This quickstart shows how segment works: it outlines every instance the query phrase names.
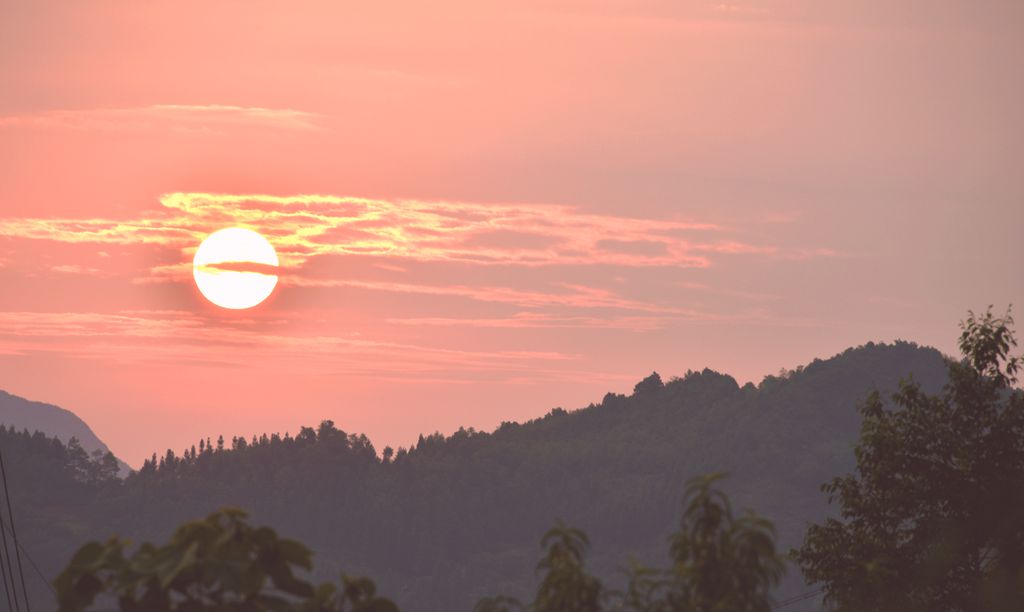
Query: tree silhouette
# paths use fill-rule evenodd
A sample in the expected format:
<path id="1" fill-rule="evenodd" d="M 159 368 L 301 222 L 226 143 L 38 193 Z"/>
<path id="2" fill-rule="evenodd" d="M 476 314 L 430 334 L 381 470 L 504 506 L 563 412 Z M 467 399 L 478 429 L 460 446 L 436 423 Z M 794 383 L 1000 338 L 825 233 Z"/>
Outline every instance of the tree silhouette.
<path id="1" fill-rule="evenodd" d="M 541 546 L 547 550 L 535 569 L 542 577 L 534 602 L 524 606 L 518 599 L 504 596 L 482 598 L 475 605 L 472 612 L 511 612 L 525 609 L 534 612 L 599 612 L 606 595 L 600 581 L 587 573 L 584 568 L 584 556 L 590 542 L 583 531 L 559 521 L 542 537 Z"/>
<path id="2" fill-rule="evenodd" d="M 750 512 L 735 518 L 728 497 L 713 486 L 724 477 L 721 473 L 694 478 L 687 485 L 681 528 L 671 537 L 670 553 L 674 563 L 668 573 L 666 603 L 669 610 L 704 612 L 719 611 L 750 612 L 771 610 L 769 592 L 780 580 L 784 571 L 783 561 L 775 551 L 773 526 L 769 521 Z"/>
<path id="3" fill-rule="evenodd" d="M 543 536 L 541 544 L 548 549 L 545 557 L 541 559 L 537 567 L 544 575 L 531 609 L 537 612 L 594 612 L 599 610 L 603 594 L 602 586 L 599 580 L 584 571 L 584 554 L 589 545 L 589 540 L 584 532 L 560 522 Z"/>
<path id="4" fill-rule="evenodd" d="M 663 382 L 660 376 L 657 372 L 652 372 L 652 374 L 637 383 L 634 387 L 634 395 L 641 396 L 655 394 L 662 390 L 664 386 Z"/>
<path id="5" fill-rule="evenodd" d="M 970 312 L 959 339 L 962 361 L 948 363 L 949 381 L 940 394 L 928 396 L 913 379 L 904 383 L 888 405 L 877 392 L 870 395 L 861 411 L 865 417 L 856 449 L 857 473 L 839 477 L 822 487 L 831 500 L 839 503 L 841 518 L 810 526 L 802 547 L 793 553 L 808 579 L 824 585 L 827 601 L 841 610 L 1017 610 L 1024 599 L 1024 524 L 1019 515 L 1024 503 L 1024 395 L 1015 386 L 1021 360 L 1009 353 L 1016 345 L 1010 314 L 995 318 L 990 309 L 981 317 Z"/>

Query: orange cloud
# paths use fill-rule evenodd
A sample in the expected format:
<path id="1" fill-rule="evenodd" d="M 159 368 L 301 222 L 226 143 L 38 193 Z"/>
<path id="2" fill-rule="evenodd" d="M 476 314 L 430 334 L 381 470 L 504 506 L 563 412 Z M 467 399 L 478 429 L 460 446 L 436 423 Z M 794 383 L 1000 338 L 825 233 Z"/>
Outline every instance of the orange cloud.
<path id="1" fill-rule="evenodd" d="M 105 244 L 156 244 L 180 250 L 180 264 L 155 268 L 151 279 L 185 279 L 195 246 L 209 233 L 224 226 L 249 226 L 265 234 L 279 252 L 283 268 L 295 273 L 312 257 L 327 255 L 360 255 L 377 257 L 392 261 L 446 262 L 475 265 L 508 265 L 528 267 L 609 265 L 635 267 L 710 267 L 713 254 L 745 254 L 794 257 L 807 255 L 769 245 L 749 244 L 725 235 L 728 230 L 713 223 L 666 219 L 645 219 L 587 213 L 562 205 L 498 204 L 404 200 L 393 201 L 323 195 L 290 196 L 175 193 L 161 197 L 161 207 L 133 220 L 28 218 L 0 220 L 0 233 L 8 236 L 42 240 Z"/>

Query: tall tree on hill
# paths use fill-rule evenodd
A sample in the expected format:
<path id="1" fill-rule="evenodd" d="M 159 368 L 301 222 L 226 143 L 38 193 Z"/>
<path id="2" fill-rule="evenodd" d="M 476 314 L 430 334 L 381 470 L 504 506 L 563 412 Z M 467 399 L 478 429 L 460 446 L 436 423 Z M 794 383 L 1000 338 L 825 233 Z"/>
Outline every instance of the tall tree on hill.
<path id="1" fill-rule="evenodd" d="M 538 570 L 544 572 L 544 577 L 539 587 L 535 601 L 531 609 L 537 612 L 596 612 L 600 610 L 603 597 L 603 587 L 598 579 L 588 574 L 584 569 L 584 553 L 589 544 L 588 537 L 580 530 L 560 523 L 545 534 L 542 540 L 542 546 L 547 546 L 547 553 L 538 566 Z"/>
<path id="2" fill-rule="evenodd" d="M 964 359 L 948 363 L 949 381 L 940 394 L 927 396 L 913 380 L 904 383 L 888 404 L 875 392 L 862 407 L 864 419 L 856 453 L 857 473 L 839 477 L 822 487 L 831 501 L 839 501 L 840 517 L 810 527 L 803 546 L 793 554 L 809 580 L 824 585 L 827 601 L 840 610 L 958 611 L 1017 610 L 1024 599 L 1024 524 L 1019 515 L 1024 503 L 1024 395 L 1015 385 L 1022 360 L 1010 353 L 1016 346 L 1011 315 L 994 317 L 990 309 L 980 317 L 971 312 L 962 327 L 959 345 Z"/>
<path id="3" fill-rule="evenodd" d="M 665 610 L 703 612 L 729 611 L 740 612 L 767 612 L 771 607 L 770 591 L 782 578 L 784 566 L 775 549 L 774 530 L 771 522 L 750 512 L 735 518 L 726 495 L 713 487 L 724 475 L 712 474 L 694 479 L 688 483 L 680 529 L 671 538 L 670 553 L 674 563 L 667 573 L 667 590 Z"/>

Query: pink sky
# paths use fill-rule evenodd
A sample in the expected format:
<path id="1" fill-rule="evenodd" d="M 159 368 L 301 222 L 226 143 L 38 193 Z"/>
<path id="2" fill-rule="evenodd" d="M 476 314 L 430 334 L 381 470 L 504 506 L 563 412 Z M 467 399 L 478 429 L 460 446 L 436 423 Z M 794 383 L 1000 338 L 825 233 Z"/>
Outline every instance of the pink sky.
<path id="1" fill-rule="evenodd" d="M 379 448 L 412 444 L 419 433 L 533 418 L 556 406 L 581 407 L 610 391 L 625 392 L 653 369 L 667 376 L 709 366 L 746 382 L 870 340 L 910 339 L 954 353 L 957 322 L 969 308 L 1024 306 L 1024 36 L 1024 4 L 1017 2 L 641 2 L 204 2 L 6 2 L 0 10 L 0 332 L 0 389 L 72 409 L 129 463 L 209 437 L 292 430 L 330 418 L 346 431 L 367 433 Z M 271 299 L 251 311 L 225 312 L 202 300 L 190 276 L 191 256 L 205 234 L 238 223 L 260 230 L 281 255 L 282 279 Z"/>

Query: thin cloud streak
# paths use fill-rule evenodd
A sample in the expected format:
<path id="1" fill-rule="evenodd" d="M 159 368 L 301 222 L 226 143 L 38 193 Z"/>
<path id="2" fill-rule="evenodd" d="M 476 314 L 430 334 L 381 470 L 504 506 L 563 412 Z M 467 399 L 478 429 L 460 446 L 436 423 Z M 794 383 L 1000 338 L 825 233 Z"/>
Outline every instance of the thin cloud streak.
<path id="1" fill-rule="evenodd" d="M 521 290 L 508 287 L 455 285 L 447 286 L 382 281 L 295 279 L 285 281 L 294 286 L 333 288 L 344 287 L 400 293 L 463 297 L 478 301 L 511 304 L 521 307 L 537 308 L 554 306 L 572 308 L 627 310 L 645 312 L 682 314 L 683 310 L 620 297 L 608 290 L 563 283 L 562 288 L 570 291 L 545 292 Z"/>
<path id="2" fill-rule="evenodd" d="M 497 329 L 613 329 L 639 332 L 666 329 L 681 322 L 696 323 L 718 323 L 802 327 L 821 326 L 820 321 L 773 315 L 759 309 L 731 314 L 679 309 L 673 314 L 652 314 L 621 316 L 585 316 L 563 315 L 533 312 L 520 312 L 508 317 L 478 318 L 430 317 L 389 318 L 388 323 L 413 326 L 482 328 Z"/>
<path id="3" fill-rule="evenodd" d="M 644 315 L 637 316 L 596 317 L 592 316 L 562 316 L 533 312 L 520 312 L 510 317 L 494 318 L 417 317 L 387 319 L 388 323 L 408 326 L 453 327 L 501 329 L 616 329 L 634 331 L 650 331 L 663 328 L 671 321 L 679 319 L 675 317 Z"/>
<path id="4" fill-rule="evenodd" d="M 202 317 L 177 311 L 126 312 L 113 314 L 64 312 L 0 312 L 0 355 L 43 353 L 124 362 L 158 362 L 172 360 L 184 364 L 193 362 L 198 348 L 202 347 L 203 363 L 232 367 L 266 363 L 278 368 L 288 364 L 303 371 L 352 375 L 356 373 L 382 375 L 400 371 L 410 374 L 448 372 L 528 372 L 547 369 L 546 364 L 577 362 L 577 356 L 556 351 L 472 350 L 424 346 L 418 344 L 369 340 L 354 336 L 325 335 L 291 330 L 268 330 L 264 322 L 238 322 L 234 325 L 211 326 Z"/>
<path id="5" fill-rule="evenodd" d="M 62 274 L 76 274 L 81 275 L 102 276 L 106 274 L 103 271 L 97 268 L 79 265 L 80 264 L 66 264 L 64 265 L 57 265 L 50 268 L 51 271 Z"/>
<path id="6" fill-rule="evenodd" d="M 0 117 L 0 128 L 48 128 L 82 130 L 144 130 L 165 129 L 202 132 L 214 131 L 221 127 L 239 126 L 308 131 L 321 129 L 322 116 L 314 113 L 291 109 L 280 109 L 226 105 L 187 105 L 160 104 L 143 107 L 55 110 Z"/>

